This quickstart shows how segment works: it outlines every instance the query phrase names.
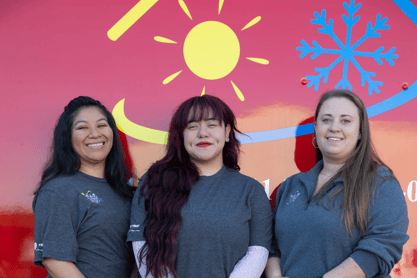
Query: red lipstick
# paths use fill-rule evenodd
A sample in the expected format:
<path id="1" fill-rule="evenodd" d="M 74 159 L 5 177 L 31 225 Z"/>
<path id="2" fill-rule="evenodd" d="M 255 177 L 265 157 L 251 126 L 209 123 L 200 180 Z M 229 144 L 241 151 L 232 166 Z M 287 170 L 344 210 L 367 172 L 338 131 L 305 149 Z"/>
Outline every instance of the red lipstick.
<path id="1" fill-rule="evenodd" d="M 197 146 L 200 147 L 207 147 L 211 145 L 213 145 L 209 142 L 201 142 L 197 143 Z"/>

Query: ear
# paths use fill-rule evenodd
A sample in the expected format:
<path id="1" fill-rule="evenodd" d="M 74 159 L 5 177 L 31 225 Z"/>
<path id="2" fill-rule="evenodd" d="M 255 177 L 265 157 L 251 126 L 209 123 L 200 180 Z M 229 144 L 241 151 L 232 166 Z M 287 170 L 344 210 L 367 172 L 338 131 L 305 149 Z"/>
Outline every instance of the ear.
<path id="1" fill-rule="evenodd" d="M 361 133 L 359 133 L 358 138 L 359 141 L 361 138 Z"/>
<path id="2" fill-rule="evenodd" d="M 228 124 L 225 129 L 225 141 L 227 142 L 231 141 L 230 140 L 229 136 L 230 137 L 231 128 L 230 124 Z"/>

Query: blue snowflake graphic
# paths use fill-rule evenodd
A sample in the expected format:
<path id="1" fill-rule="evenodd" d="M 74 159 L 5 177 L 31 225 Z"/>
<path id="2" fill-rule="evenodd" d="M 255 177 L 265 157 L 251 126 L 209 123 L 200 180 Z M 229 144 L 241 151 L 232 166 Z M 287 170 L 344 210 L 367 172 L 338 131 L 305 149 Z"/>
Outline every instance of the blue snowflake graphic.
<path id="1" fill-rule="evenodd" d="M 303 40 L 300 41 L 303 46 L 299 46 L 295 49 L 302 52 L 299 57 L 301 59 L 312 52 L 311 59 L 316 59 L 321 53 L 330 54 L 336 54 L 340 56 L 328 66 L 324 68 L 315 68 L 315 72 L 320 73 L 316 75 L 305 76 L 307 80 L 312 80 L 308 83 L 307 88 L 313 85 L 316 92 L 319 88 L 320 81 L 323 77 L 323 83 L 327 83 L 329 74 L 332 69 L 343 60 L 344 64 L 343 69 L 343 77 L 334 87 L 346 89 L 346 87 L 352 90 L 352 86 L 347 77 L 349 61 L 354 65 L 361 75 L 361 85 L 364 86 L 366 81 L 368 84 L 368 94 L 371 95 L 373 90 L 378 94 L 381 92 L 378 86 L 382 86 L 383 82 L 370 79 L 376 76 L 375 72 L 365 71 L 356 60 L 354 56 L 372 57 L 381 66 L 383 63 L 382 59 L 385 59 L 391 66 L 395 65 L 393 59 L 397 59 L 398 55 L 392 53 L 396 50 L 395 46 L 383 54 L 384 47 L 382 46 L 373 52 L 363 52 L 354 50 L 368 38 L 376 38 L 381 36 L 377 31 L 382 29 L 386 30 L 390 28 L 386 23 L 388 19 L 387 17 L 381 20 L 381 14 L 377 15 L 374 28 L 372 22 L 368 22 L 365 34 L 356 42 L 351 46 L 351 40 L 352 28 L 358 21 L 361 16 L 353 16 L 361 6 L 359 2 L 356 6 L 354 0 L 351 0 L 349 5 L 345 2 L 343 5 L 348 14 L 348 18 L 345 14 L 341 15 L 347 27 L 347 33 L 345 46 L 333 31 L 333 19 L 329 19 L 328 25 L 326 22 L 326 10 L 322 9 L 321 16 L 317 11 L 314 14 L 316 18 L 311 20 L 311 23 L 320 25 L 324 28 L 318 29 L 318 33 L 328 34 L 336 43 L 340 49 L 329 49 L 323 48 L 315 41 L 312 42 L 313 46 L 311 48 L 308 43 Z"/>

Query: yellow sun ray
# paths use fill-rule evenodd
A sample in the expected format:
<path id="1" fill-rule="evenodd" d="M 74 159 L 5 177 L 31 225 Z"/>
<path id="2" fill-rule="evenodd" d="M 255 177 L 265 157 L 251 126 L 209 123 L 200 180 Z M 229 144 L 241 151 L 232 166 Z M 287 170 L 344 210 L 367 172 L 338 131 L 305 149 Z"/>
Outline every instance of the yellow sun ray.
<path id="1" fill-rule="evenodd" d="M 155 35 L 154 40 L 162 43 L 167 43 L 176 44 L 178 43 L 174 41 L 167 38 L 165 38 L 160 36 L 156 36 Z"/>
<path id="2" fill-rule="evenodd" d="M 107 36 L 113 41 L 115 41 L 122 35 L 137 21 L 151 8 L 155 5 L 158 0 L 141 0 L 128 12 L 112 27 L 111 27 L 107 33 Z"/>
<path id="3" fill-rule="evenodd" d="M 264 65 L 268 65 L 269 63 L 269 61 L 265 59 L 259 58 L 255 58 L 247 57 L 245 58 L 256 63 L 262 64 Z"/>
<path id="4" fill-rule="evenodd" d="M 261 16 L 257 16 L 257 17 L 253 19 L 244 27 L 243 28 L 241 31 L 242 31 L 256 24 L 261 20 Z"/>
<path id="5" fill-rule="evenodd" d="M 163 80 L 163 84 L 165 85 L 169 83 L 179 75 L 182 71 L 183 70 L 179 71 L 171 75 Z"/>
<path id="6" fill-rule="evenodd" d="M 188 8 L 183 0 L 178 0 L 179 4 L 183 10 L 188 16 L 192 21 L 192 18 L 190 13 L 188 9 Z"/>
<path id="7" fill-rule="evenodd" d="M 149 128 L 136 124 L 130 121 L 125 115 L 124 111 L 124 107 L 125 99 L 123 99 L 117 103 L 113 109 L 112 113 L 114 118 L 117 124 L 117 127 L 127 135 L 134 138 L 144 141 L 159 144 L 167 144 L 168 132 Z"/>
<path id="8" fill-rule="evenodd" d="M 243 95 L 239 89 L 233 82 L 232 80 L 231 83 L 238 97 L 241 101 L 244 101 L 245 99 Z"/>
<path id="9" fill-rule="evenodd" d="M 205 86 L 204 86 L 202 91 L 201 95 L 202 97 L 205 93 Z"/>
<path id="10" fill-rule="evenodd" d="M 224 3 L 224 0 L 219 0 L 219 5 L 218 14 L 220 14 L 222 7 Z"/>

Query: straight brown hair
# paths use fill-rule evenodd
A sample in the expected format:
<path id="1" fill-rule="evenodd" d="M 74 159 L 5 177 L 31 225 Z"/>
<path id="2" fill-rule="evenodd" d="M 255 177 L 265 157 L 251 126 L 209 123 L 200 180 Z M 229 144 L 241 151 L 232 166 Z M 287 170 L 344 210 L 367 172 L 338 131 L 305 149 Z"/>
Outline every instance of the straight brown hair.
<path id="1" fill-rule="evenodd" d="M 378 174 L 378 166 L 385 166 L 390 175 L 381 179 L 381 182 L 391 178 L 395 179 L 392 171 L 379 157 L 373 145 L 370 134 L 369 121 L 365 106 L 360 98 L 355 94 L 348 90 L 331 90 L 322 95 L 315 111 L 315 121 L 316 121 L 320 110 L 324 102 L 331 98 L 344 98 L 353 102 L 358 109 L 360 120 L 360 131 L 361 136 L 355 148 L 347 159 L 344 165 L 319 191 L 317 195 L 317 201 L 322 196 L 331 182 L 340 175 L 344 183 L 344 186 L 329 196 L 328 200 L 330 205 L 330 200 L 343 192 L 343 199 L 342 203 L 345 228 L 348 233 L 352 236 L 352 230 L 357 226 L 360 231 L 360 235 L 363 236 L 368 223 L 368 213 L 372 196 L 376 185 L 376 178 Z M 316 163 L 324 158 L 319 148 L 316 148 Z"/>

